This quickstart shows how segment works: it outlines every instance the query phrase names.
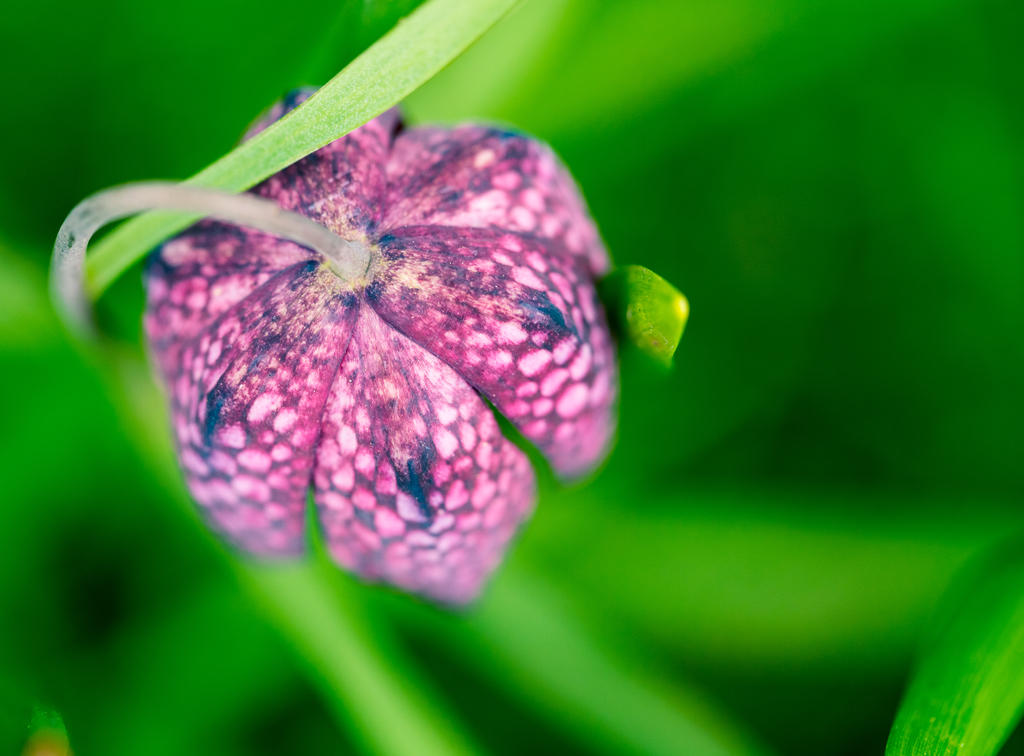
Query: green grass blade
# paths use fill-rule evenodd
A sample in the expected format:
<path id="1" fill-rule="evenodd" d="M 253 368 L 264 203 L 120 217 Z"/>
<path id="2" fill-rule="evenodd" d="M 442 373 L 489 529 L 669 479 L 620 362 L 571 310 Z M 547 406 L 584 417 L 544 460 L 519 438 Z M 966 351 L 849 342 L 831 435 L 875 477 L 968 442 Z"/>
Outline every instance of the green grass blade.
<path id="1" fill-rule="evenodd" d="M 635 265 L 628 265 L 614 270 L 600 282 L 601 294 L 609 310 L 609 314 L 621 337 L 639 348 L 642 352 L 665 365 L 670 366 L 689 315 L 689 305 L 685 297 L 671 284 L 649 269 Z"/>
<path id="2" fill-rule="evenodd" d="M 238 571 L 251 594 L 294 644 L 336 709 L 345 711 L 370 751 L 384 755 L 401 754 L 412 756 L 458 756 L 477 752 L 444 714 L 443 707 L 431 702 L 424 694 L 426 687 L 408 667 L 401 671 L 391 660 L 401 655 L 396 649 L 390 649 L 368 624 L 361 608 L 340 590 L 331 567 L 317 561 L 310 564 L 281 567 L 238 564 Z"/>
<path id="3" fill-rule="evenodd" d="M 302 105 L 253 138 L 245 142 L 191 178 L 189 183 L 232 191 L 242 191 L 363 124 L 394 105 L 442 69 L 503 16 L 518 0 L 428 0 L 360 55 Z M 97 297 L 129 266 L 164 239 L 189 225 L 196 217 L 177 213 L 148 213 L 126 223 L 96 245 L 87 263 L 86 275 L 91 296 Z"/>
<path id="4" fill-rule="evenodd" d="M 996 753 L 1024 713 L 1024 539 L 1018 539 L 957 581 L 944 599 L 892 729 L 886 751 L 887 756 L 939 756 L 958 754 L 989 756 Z"/>
<path id="5" fill-rule="evenodd" d="M 543 577 L 519 564 L 506 566 L 480 602 L 463 615 L 447 613 L 404 600 L 388 600 L 384 603 L 419 632 L 426 632 L 463 658 L 470 658 L 499 687 L 570 737 L 588 752 L 614 754 L 632 753 L 701 756 L 761 756 L 771 753 L 702 691 L 672 672 L 659 670 L 639 647 L 597 627 L 600 621 L 578 604 L 571 590 Z"/>
<path id="6" fill-rule="evenodd" d="M 751 756 L 770 753 L 714 706 L 699 690 L 672 683 L 610 640 L 593 633 L 593 623 L 576 618 L 567 595 L 522 569 L 509 570 L 467 621 L 519 691 L 527 691 L 558 716 L 557 723 L 572 727 L 597 753 L 687 754 L 691 756 Z"/>

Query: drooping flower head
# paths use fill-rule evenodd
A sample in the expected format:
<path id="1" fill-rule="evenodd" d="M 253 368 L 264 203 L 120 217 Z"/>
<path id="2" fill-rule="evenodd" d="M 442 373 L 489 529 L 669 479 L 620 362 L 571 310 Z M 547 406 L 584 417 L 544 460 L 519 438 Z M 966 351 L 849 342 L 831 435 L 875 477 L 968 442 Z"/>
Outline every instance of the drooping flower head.
<path id="1" fill-rule="evenodd" d="M 327 549 L 338 563 L 359 575 L 446 602 L 462 603 L 475 597 L 534 503 L 535 477 L 524 453 L 502 436 L 488 401 L 546 456 L 556 472 L 567 478 L 588 472 L 604 457 L 613 431 L 617 379 L 612 342 L 592 279 L 608 269 L 608 257 L 571 178 L 548 148 L 520 134 L 483 126 L 405 128 L 393 109 L 263 182 L 252 191 L 327 227 L 368 252 L 365 272 L 341 277 L 318 252 L 267 234 L 211 221 L 201 222 L 155 251 L 148 264 L 145 332 L 168 391 L 179 457 L 190 491 L 213 527 L 246 552 L 261 556 L 294 555 L 305 550 L 305 507 L 311 487 Z M 305 98 L 299 93 L 275 108 L 254 133 Z"/>

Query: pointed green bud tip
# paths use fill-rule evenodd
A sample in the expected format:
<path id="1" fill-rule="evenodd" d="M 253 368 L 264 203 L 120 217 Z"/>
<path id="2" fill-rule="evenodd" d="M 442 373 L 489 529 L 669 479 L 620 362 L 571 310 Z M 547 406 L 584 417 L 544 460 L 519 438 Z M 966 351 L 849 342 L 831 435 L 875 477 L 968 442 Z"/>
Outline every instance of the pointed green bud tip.
<path id="1" fill-rule="evenodd" d="M 600 282 L 600 290 L 611 321 L 623 341 L 630 342 L 651 358 L 667 366 L 671 365 L 689 315 L 689 302 L 670 282 L 643 266 L 629 265 L 615 269 Z"/>

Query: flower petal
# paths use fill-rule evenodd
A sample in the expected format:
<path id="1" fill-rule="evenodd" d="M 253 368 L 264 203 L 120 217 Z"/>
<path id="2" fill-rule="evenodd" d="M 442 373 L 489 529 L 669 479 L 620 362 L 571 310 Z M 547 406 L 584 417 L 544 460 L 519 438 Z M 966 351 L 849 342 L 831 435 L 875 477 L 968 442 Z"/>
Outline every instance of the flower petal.
<path id="1" fill-rule="evenodd" d="M 406 225 L 432 225 L 504 229 L 559 243 L 551 248 L 553 253 L 569 253 L 584 260 L 591 275 L 601 275 L 609 269 L 609 258 L 574 182 L 550 148 L 521 134 L 490 127 L 466 125 L 454 128 L 424 127 L 403 131 L 396 139 L 387 164 L 388 189 L 386 210 L 382 228 L 389 231 Z"/>
<path id="2" fill-rule="evenodd" d="M 473 598 L 500 560 L 506 545 L 533 507 L 534 475 L 524 454 L 502 436 L 490 409 L 452 369 L 383 322 L 370 308 L 362 307 L 346 357 L 327 404 L 314 477 L 317 505 L 328 548 L 336 561 L 367 579 L 380 580 L 442 601 L 462 603 Z"/>
<path id="3" fill-rule="evenodd" d="M 360 235 L 372 232 L 380 222 L 386 186 L 384 167 L 396 133 L 402 127 L 398 108 L 393 108 L 367 123 L 272 176 L 254 188 L 253 192 L 275 200 L 285 208 L 299 212 L 344 236 Z M 246 138 L 251 137 L 291 110 L 313 94 L 314 90 L 297 90 L 276 105 L 248 131 Z"/>
<path id="4" fill-rule="evenodd" d="M 277 273 L 298 263 L 318 259 L 318 255 L 306 248 L 260 232 L 211 221 L 203 221 L 156 249 L 147 261 L 145 276 L 147 305 L 144 323 L 153 353 L 165 375 L 177 371 L 181 347 L 192 340 L 218 317 L 242 300 Z"/>
<path id="5" fill-rule="evenodd" d="M 173 347 L 180 350 L 180 359 L 158 361 L 173 368 L 163 375 L 171 400 L 173 428 L 188 488 L 213 526 L 243 550 L 260 555 L 294 554 L 303 551 L 305 508 L 323 409 L 350 336 L 358 298 L 351 292 L 340 290 L 333 275 L 316 262 L 300 262 L 279 272 L 218 317 L 190 341 Z"/>
<path id="6" fill-rule="evenodd" d="M 605 456 L 613 432 L 617 379 L 610 335 L 591 280 L 578 257 L 550 253 L 551 242 L 490 229 L 425 226 L 400 229 L 380 240 L 382 264 L 366 294 L 372 306 L 388 322 L 447 363 L 496 405 L 528 439 L 537 444 L 560 474 L 572 476 L 587 472 Z"/>

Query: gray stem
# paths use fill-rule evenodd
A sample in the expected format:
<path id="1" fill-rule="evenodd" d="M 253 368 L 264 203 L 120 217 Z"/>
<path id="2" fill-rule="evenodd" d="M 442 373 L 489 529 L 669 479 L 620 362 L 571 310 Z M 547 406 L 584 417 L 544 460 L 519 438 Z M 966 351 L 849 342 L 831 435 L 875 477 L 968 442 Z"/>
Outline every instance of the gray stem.
<path id="1" fill-rule="evenodd" d="M 300 244 L 322 254 L 336 274 L 345 281 L 355 279 L 366 273 L 370 262 L 370 251 L 365 245 L 344 239 L 323 226 L 300 214 L 283 209 L 273 201 L 249 194 L 233 194 L 213 189 L 166 182 L 141 182 L 107 189 L 84 200 L 73 209 L 60 228 L 54 247 L 51 270 L 51 291 L 61 315 L 79 332 L 89 333 L 93 330 L 90 303 L 84 280 L 86 247 L 93 234 L 105 225 L 141 212 L 155 209 L 196 213 L 223 221 L 253 228 Z"/>

